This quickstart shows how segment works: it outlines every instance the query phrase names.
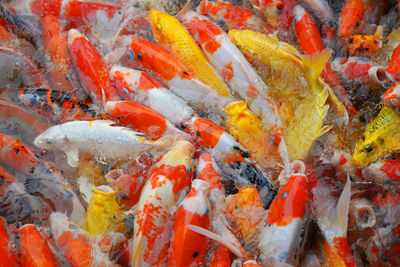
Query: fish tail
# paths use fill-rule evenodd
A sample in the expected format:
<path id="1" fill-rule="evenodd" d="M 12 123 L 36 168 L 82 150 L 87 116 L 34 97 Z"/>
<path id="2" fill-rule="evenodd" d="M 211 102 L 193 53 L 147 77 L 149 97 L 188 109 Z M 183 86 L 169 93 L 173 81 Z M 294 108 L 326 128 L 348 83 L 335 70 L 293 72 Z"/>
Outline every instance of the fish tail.
<path id="1" fill-rule="evenodd" d="M 317 80 L 320 76 L 326 65 L 329 59 L 332 54 L 332 50 L 330 49 L 324 49 L 323 51 L 315 53 L 311 55 L 299 55 L 302 60 L 306 68 L 310 71 L 309 75 L 311 76 L 312 80 Z"/>
<path id="2" fill-rule="evenodd" d="M 134 245 L 134 247 L 132 251 L 131 265 L 134 267 L 138 267 L 141 266 L 140 255 L 142 250 L 143 244 L 143 234 L 141 233 L 139 233 L 139 237 L 136 239 L 134 240 L 136 241 Z"/>

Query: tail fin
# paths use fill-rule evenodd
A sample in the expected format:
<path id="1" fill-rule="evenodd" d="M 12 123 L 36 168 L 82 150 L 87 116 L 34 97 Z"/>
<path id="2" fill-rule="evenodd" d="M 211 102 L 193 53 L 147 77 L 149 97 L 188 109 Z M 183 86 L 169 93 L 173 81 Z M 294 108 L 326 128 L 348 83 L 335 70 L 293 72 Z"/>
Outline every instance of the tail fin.
<path id="1" fill-rule="evenodd" d="M 315 53 L 311 55 L 299 55 L 299 56 L 302 60 L 304 64 L 307 69 L 311 70 L 311 76 L 313 80 L 314 80 L 318 79 L 325 67 L 328 61 L 332 54 L 332 50 L 330 49 L 324 49 L 323 51 Z"/>
<path id="2" fill-rule="evenodd" d="M 0 2 L 0 18 L 4 18 L 7 22 L 15 26 L 18 35 L 21 35 L 28 38 L 32 38 L 41 34 L 41 32 L 34 24 L 23 18 L 23 17 L 13 13 L 5 6 L 5 4 Z"/>

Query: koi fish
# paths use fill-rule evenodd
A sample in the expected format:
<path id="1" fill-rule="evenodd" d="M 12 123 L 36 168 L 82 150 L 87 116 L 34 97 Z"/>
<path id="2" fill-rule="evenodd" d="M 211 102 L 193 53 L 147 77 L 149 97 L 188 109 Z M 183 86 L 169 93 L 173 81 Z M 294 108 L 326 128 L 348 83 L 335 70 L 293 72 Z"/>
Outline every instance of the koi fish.
<path id="1" fill-rule="evenodd" d="M 203 0 L 196 9 L 199 14 L 206 15 L 211 18 L 214 22 L 218 23 L 223 29 L 227 31 L 233 29 L 243 30 L 247 29 L 267 34 L 271 33 L 274 29 L 268 24 L 264 22 L 264 20 L 257 16 L 250 10 L 244 7 L 234 5 L 228 2 L 218 2 Z"/>
<path id="2" fill-rule="evenodd" d="M 301 48 L 303 52 L 310 55 L 323 51 L 324 47 L 322 39 L 316 23 L 315 22 L 305 9 L 298 5 L 293 10 L 295 17 L 294 24 L 295 28 L 295 32 Z M 335 94 L 346 107 L 350 112 L 357 113 L 351 102 L 347 94 L 345 89 L 342 85 L 338 76 L 335 71 L 332 70 L 330 62 L 327 62 L 325 68 L 321 74 L 322 78 L 333 88 Z"/>
<path id="3" fill-rule="evenodd" d="M 275 27 L 279 27 L 291 25 L 294 17 L 293 13 L 293 9 L 296 4 L 296 1 L 290 0 L 251 0 L 252 7 L 255 11 L 259 12 L 265 16 L 267 20 L 267 22 Z"/>
<path id="4" fill-rule="evenodd" d="M 136 103 L 132 101 L 107 101 L 105 108 L 106 112 L 112 116 L 120 125 L 131 128 L 135 130 L 145 134 L 147 138 L 152 140 L 156 140 L 164 136 L 174 134 L 183 136 L 184 134 L 161 115 L 154 111 L 142 105 Z"/>
<path id="5" fill-rule="evenodd" d="M 129 37 L 120 42 L 128 44 L 128 50 L 126 56 L 128 63 L 134 59 L 146 70 L 152 73 L 164 83 L 166 84 L 173 93 L 181 97 L 190 104 L 199 109 L 206 112 L 211 110 L 217 113 L 221 113 L 221 107 L 225 106 L 233 101 L 228 95 L 222 95 L 217 93 L 203 81 L 199 81 L 200 77 L 196 77 L 194 72 L 184 65 L 180 60 L 175 57 L 167 50 L 153 43 L 142 38 L 134 37 Z"/>
<path id="6" fill-rule="evenodd" d="M 355 146 L 353 156 L 352 158 L 354 162 L 362 166 L 365 166 L 381 157 L 386 153 L 400 149 L 399 143 L 397 141 L 399 135 L 398 128 L 400 121 L 399 115 L 397 111 L 387 106 L 383 106 L 378 115 L 372 122 L 367 125 L 362 138 L 358 140 Z"/>
<path id="7" fill-rule="evenodd" d="M 232 254 L 230 250 L 228 248 L 221 244 L 218 244 L 214 252 L 212 260 L 210 262 L 210 266 L 227 267 L 231 266 L 232 262 Z"/>
<path id="8" fill-rule="evenodd" d="M 76 195 L 72 190 L 71 187 L 64 178 L 56 167 L 39 158 L 32 149 L 25 144 L 14 138 L 0 133 L 0 163 L 6 165 L 15 170 L 26 174 L 26 179 L 24 182 L 26 192 L 33 195 L 38 194 L 45 202 L 49 201 L 58 211 L 65 212 L 69 215 L 71 219 L 81 224 L 85 213 L 83 208 Z"/>
<path id="9" fill-rule="evenodd" d="M 111 187 L 103 185 L 103 186 L 96 187 L 93 191 L 93 195 L 88 205 L 86 217 L 87 223 L 87 228 L 89 233 L 93 236 L 103 235 L 110 231 L 114 231 L 123 230 L 121 211 L 119 206 L 115 199 L 115 195 L 116 193 Z"/>
<path id="10" fill-rule="evenodd" d="M 77 167 L 79 160 L 79 152 L 83 152 L 91 154 L 99 161 L 103 162 L 107 160 L 129 159 L 146 151 L 162 149 L 168 143 L 171 138 L 169 137 L 155 141 L 151 141 L 146 139 L 140 134 L 125 127 L 113 126 L 114 122 L 105 120 L 96 120 L 94 121 L 73 121 L 51 127 L 34 140 L 34 144 L 41 148 L 51 150 L 60 150 L 66 153 L 68 164 L 73 167 Z"/>
<path id="11" fill-rule="evenodd" d="M 289 101 L 288 108 L 296 111 L 293 118 L 288 125 L 284 125 L 285 133 L 284 137 L 288 151 L 289 159 L 301 159 L 305 158 L 309 151 L 314 140 L 322 134 L 330 129 L 322 126 L 327 114 L 328 108 L 325 104 L 328 94 L 328 90 L 322 87 L 319 76 L 331 54 L 330 50 L 324 50 L 319 54 L 310 56 L 306 55 L 299 56 L 298 50 L 286 43 L 280 42 L 276 39 L 259 33 L 246 30 L 230 30 L 228 34 L 231 39 L 247 57 L 259 61 L 262 65 L 262 71 L 268 75 L 263 79 L 271 89 L 271 97 L 276 101 Z M 299 94 L 299 86 L 305 84 L 305 88 Z M 306 124 L 308 128 L 303 128 Z M 300 94 L 302 99 L 300 102 Z"/>
<path id="12" fill-rule="evenodd" d="M 116 201 L 120 204 L 121 208 L 125 209 L 133 207 L 138 201 L 142 190 L 146 182 L 152 166 L 153 162 L 149 155 L 143 154 L 145 155 L 140 156 L 139 159 L 133 161 L 128 167 L 121 169 L 114 169 L 109 172 L 104 176 L 106 180 L 114 190 L 117 190 Z"/>
<path id="13" fill-rule="evenodd" d="M 44 48 L 50 60 L 48 70 L 51 76 L 53 87 L 59 90 L 66 92 L 73 92 L 74 88 L 70 81 L 71 77 L 72 69 L 72 62 L 68 50 L 67 32 L 63 30 L 60 23 L 53 15 L 49 14 L 42 19 L 42 24 L 43 32 L 42 36 Z"/>
<path id="14" fill-rule="evenodd" d="M 400 79 L 400 46 L 398 46 L 393 52 L 388 66 L 386 69 L 386 71 L 393 75 L 398 82 Z"/>
<path id="15" fill-rule="evenodd" d="M 68 47 L 72 61 L 83 86 L 91 97 L 94 103 L 99 106 L 103 106 L 109 100 L 119 100 L 119 96 L 111 82 L 107 66 L 104 60 L 99 53 L 95 46 L 93 46 L 77 29 L 71 29 L 68 33 Z"/>
<path id="16" fill-rule="evenodd" d="M 13 240 L 13 236 L 7 224 L 4 219 L 0 216 L 0 234 L 1 238 L 0 245 L 0 257 L 1 257 L 4 264 L 0 264 L 2 267 L 11 266 L 18 266 L 18 260 L 16 248 Z"/>
<path id="17" fill-rule="evenodd" d="M 20 243 L 20 250 L 21 255 L 20 260 L 21 266 L 47 266 L 51 267 L 56 266 L 60 266 L 56 256 L 49 245 L 46 239 L 42 235 L 39 230 L 35 225 L 30 224 L 26 224 L 19 229 Z"/>
<path id="18" fill-rule="evenodd" d="M 397 83 L 394 85 L 385 92 L 382 97 L 383 101 L 387 104 L 394 107 L 400 107 L 400 83 Z"/>
<path id="19" fill-rule="evenodd" d="M 339 20 L 340 25 L 339 26 L 339 37 L 350 37 L 355 34 L 359 32 L 366 24 L 364 18 L 366 12 L 368 8 L 367 3 L 369 2 L 365 0 L 346 0 L 340 13 Z"/>
<path id="20" fill-rule="evenodd" d="M 250 109 L 255 113 L 257 117 L 261 119 L 264 126 L 267 130 L 274 127 L 281 128 L 281 123 L 277 112 L 277 108 L 271 99 L 267 96 L 269 89 L 234 44 L 233 45 L 228 36 L 217 26 L 205 17 L 191 11 L 186 11 L 181 16 L 183 25 L 186 27 L 202 48 L 204 53 L 209 61 L 213 66 L 221 75 L 230 87 L 234 95 L 247 100 Z"/>
<path id="21" fill-rule="evenodd" d="M 36 134 L 39 134 L 45 130 L 49 127 L 48 123 L 38 118 L 26 110 L 18 106 L 12 102 L 8 100 L 1 98 L 0 99 L 0 116 L 3 120 L 7 120 L 11 118 L 15 118 L 23 122 L 33 129 Z"/>
<path id="22" fill-rule="evenodd" d="M 229 97 L 230 95 L 229 90 L 221 78 L 212 67 L 199 47 L 181 23 L 175 18 L 169 15 L 153 9 L 149 13 L 152 24 L 153 35 L 158 44 L 162 45 L 167 50 L 184 63 L 195 75 L 199 80 L 208 85 L 222 97 Z"/>
<path id="23" fill-rule="evenodd" d="M 176 142 L 168 152 L 160 158 L 154 166 L 150 175 L 143 189 L 137 206 L 137 210 L 134 222 L 134 239 L 131 266 L 148 266 L 156 264 L 159 265 L 167 264 L 167 255 L 172 227 L 171 222 L 174 213 L 173 210 L 186 193 L 189 187 L 193 174 L 193 170 L 191 157 L 193 150 L 193 146 L 187 141 L 180 140 Z"/>
<path id="24" fill-rule="evenodd" d="M 20 38 L 10 31 L 9 31 L 4 27 L 0 25 L 0 44 L 4 45 L 4 46 L 13 48 L 14 49 L 18 49 L 28 58 L 33 58 L 33 57 L 35 53 L 35 49 L 31 43 L 24 39 Z"/>
<path id="25" fill-rule="evenodd" d="M 313 190 L 314 197 L 313 206 L 316 213 L 318 225 L 322 232 L 323 238 L 321 246 L 321 250 L 323 254 L 323 262 L 320 264 L 328 265 L 351 266 L 355 266 L 355 260 L 350 249 L 347 238 L 348 218 L 351 193 L 351 182 L 348 176 L 345 186 L 335 206 L 336 199 L 330 195 L 329 188 L 322 185 L 315 187 Z"/>
<path id="26" fill-rule="evenodd" d="M 205 262 L 205 257 L 207 252 L 208 242 L 207 238 L 204 236 L 194 232 L 187 228 L 187 224 L 195 225 L 207 229 L 209 228 L 210 224 L 209 212 L 210 206 L 207 195 L 210 185 L 208 182 L 198 179 L 193 180 L 190 192 L 186 195 L 185 199 L 179 204 L 176 214 L 168 257 L 168 266 L 202 266 Z"/>
<path id="27" fill-rule="evenodd" d="M 309 190 L 307 178 L 305 174 L 305 166 L 303 162 L 299 161 L 295 161 L 292 165 L 295 173 L 289 176 L 287 183 L 280 188 L 277 195 L 272 203 L 264 220 L 265 224 L 260 231 L 260 239 L 257 247 L 261 250 L 260 259 L 263 266 L 266 266 L 270 264 L 275 265 L 281 263 L 285 263 L 294 265 L 298 263 L 302 249 L 305 244 L 305 239 L 307 231 L 307 227 L 309 210 L 308 206 L 309 200 Z"/>
<path id="28" fill-rule="evenodd" d="M 138 101 L 152 109 L 158 112 L 180 128 L 184 129 L 193 136 L 197 138 L 197 142 L 203 146 L 214 150 L 218 160 L 224 171 L 234 177 L 239 177 L 252 183 L 257 185 L 257 188 L 263 192 L 262 200 L 267 208 L 274 197 L 275 192 L 271 184 L 255 163 L 248 159 L 251 155 L 235 139 L 216 124 L 206 119 L 198 117 L 185 101 L 172 93 L 144 72 L 122 67 L 115 65 L 111 70 L 111 75 L 120 92 L 128 93 L 133 100 Z"/>
<path id="29" fill-rule="evenodd" d="M 373 54 L 378 51 L 382 48 L 382 28 L 380 25 L 374 35 L 367 34 L 353 35 L 347 42 L 347 48 L 349 52 L 350 55 L 369 55 Z"/>
<path id="30" fill-rule="evenodd" d="M 87 101 L 81 101 L 69 94 L 64 92 L 45 88 L 33 88 L 31 89 L 22 89 L 19 91 L 18 98 L 28 107 L 33 111 L 42 116 L 55 122 L 64 122 L 72 120 L 87 120 L 99 118 L 103 118 L 96 106 Z"/>

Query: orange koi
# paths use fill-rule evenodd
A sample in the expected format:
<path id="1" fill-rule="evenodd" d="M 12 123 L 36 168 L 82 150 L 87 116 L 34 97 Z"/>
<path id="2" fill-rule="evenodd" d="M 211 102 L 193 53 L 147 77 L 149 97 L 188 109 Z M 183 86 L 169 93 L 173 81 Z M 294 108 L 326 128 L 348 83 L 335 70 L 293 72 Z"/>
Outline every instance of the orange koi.
<path id="1" fill-rule="evenodd" d="M 248 29 L 266 34 L 272 33 L 274 29 L 262 19 L 254 14 L 251 10 L 241 6 L 236 6 L 231 3 L 227 2 L 219 2 L 215 1 L 203 0 L 197 8 L 197 12 L 203 15 L 207 15 L 227 31 L 231 29 L 237 29 L 241 30 Z"/>
<path id="2" fill-rule="evenodd" d="M 103 115 L 100 114 L 96 106 L 87 101 L 81 101 L 70 94 L 55 90 L 43 88 L 34 88 L 32 89 L 21 89 L 19 92 L 18 97 L 25 105 L 38 114 L 55 122 L 66 122 L 72 120 L 91 120 L 103 118 Z"/>
<path id="3" fill-rule="evenodd" d="M 191 157 L 193 150 L 192 144 L 186 141 L 181 140 L 176 142 L 168 152 L 160 158 L 154 166 L 150 175 L 143 189 L 137 206 L 137 210 L 134 223 L 134 240 L 131 264 L 134 266 L 139 266 L 162 265 L 167 263 L 167 253 L 169 245 L 173 216 L 172 211 L 187 192 L 193 175 L 193 169 Z"/>
<path id="4" fill-rule="evenodd" d="M 73 64 L 79 76 L 81 83 L 88 93 L 92 98 L 94 103 L 102 107 L 109 100 L 119 100 L 119 96 L 110 79 L 107 66 L 104 60 L 95 47 L 76 29 L 70 29 L 68 36 L 68 46 Z"/>
<path id="5" fill-rule="evenodd" d="M 2 263 L 0 263 L 0 267 L 14 266 L 18 266 L 18 259 L 12 233 L 10 231 L 7 224 L 4 219 L 1 216 L 0 218 L 0 258 L 2 259 Z"/>
<path id="6" fill-rule="evenodd" d="M 293 10 L 295 17 L 294 21 L 295 33 L 299 42 L 299 44 L 303 52 L 310 55 L 324 50 L 323 42 L 317 25 L 310 15 L 305 9 L 298 5 Z M 326 66 L 321 74 L 322 78 L 331 86 L 335 93 L 335 94 L 346 107 L 350 112 L 357 113 L 356 109 L 353 106 L 348 96 L 344 87 L 343 87 L 337 74 L 334 70 L 332 70 L 330 62 L 327 62 Z"/>
<path id="7" fill-rule="evenodd" d="M 230 267 L 232 263 L 232 252 L 225 246 L 219 243 L 214 251 L 213 257 L 210 263 L 210 266 L 221 267 Z"/>
<path id="8" fill-rule="evenodd" d="M 47 122 L 40 119 L 35 116 L 26 110 L 18 106 L 12 102 L 8 100 L 1 98 L 0 99 L 0 117 L 4 120 L 10 119 L 11 118 L 15 118 L 23 122 L 28 125 L 34 130 L 36 134 L 39 134 L 44 131 L 50 126 Z"/>
<path id="9" fill-rule="evenodd" d="M 201 266 L 205 264 L 204 259 L 206 255 L 208 245 L 208 241 L 206 237 L 190 230 L 187 227 L 188 224 L 195 225 L 207 229 L 209 228 L 210 224 L 209 212 L 210 206 L 207 195 L 210 184 L 200 179 L 196 179 L 192 182 L 192 186 L 191 190 L 180 204 L 176 212 L 176 216 L 171 241 L 168 259 L 168 266 Z"/>
<path id="10" fill-rule="evenodd" d="M 107 173 L 105 177 L 107 181 L 114 189 L 118 191 L 116 198 L 117 202 L 124 208 L 128 209 L 135 205 L 138 201 L 142 190 L 146 182 L 152 166 L 153 162 L 149 155 L 144 154 L 134 161 L 127 167 L 122 169 L 114 169 Z"/>
<path id="11" fill-rule="evenodd" d="M 398 46 L 394 51 L 392 54 L 391 59 L 387 68 L 386 67 L 386 71 L 390 73 L 394 76 L 397 81 L 400 81 L 400 46 Z"/>
<path id="12" fill-rule="evenodd" d="M 74 88 L 70 81 L 72 69 L 72 62 L 68 51 L 68 47 L 67 34 L 62 28 L 60 23 L 53 15 L 49 14 L 43 18 L 42 23 L 43 32 L 42 36 L 44 48 L 50 59 L 49 70 L 51 76 L 53 87 L 60 90 L 67 92 L 71 92 Z"/>
<path id="13" fill-rule="evenodd" d="M 368 0 L 346 0 L 341 11 L 339 21 L 340 24 L 339 29 L 339 37 L 350 37 L 360 31 L 365 25 L 364 17 L 366 12 L 368 8 L 367 4 Z"/>
<path id="14" fill-rule="evenodd" d="M 31 224 L 27 224 L 19 229 L 20 241 L 21 259 L 20 257 L 21 266 L 47 266 L 51 267 L 55 266 L 59 266 L 56 255 L 53 252 L 51 248 L 46 240 L 39 231 L 39 230 L 36 226 Z"/>
<path id="15" fill-rule="evenodd" d="M 107 113 L 111 115 L 120 125 L 126 126 L 143 133 L 150 139 L 155 140 L 167 135 L 172 134 L 178 135 L 183 133 L 168 121 L 164 117 L 158 113 L 140 104 L 138 104 L 132 101 L 108 101 L 105 108 Z"/>

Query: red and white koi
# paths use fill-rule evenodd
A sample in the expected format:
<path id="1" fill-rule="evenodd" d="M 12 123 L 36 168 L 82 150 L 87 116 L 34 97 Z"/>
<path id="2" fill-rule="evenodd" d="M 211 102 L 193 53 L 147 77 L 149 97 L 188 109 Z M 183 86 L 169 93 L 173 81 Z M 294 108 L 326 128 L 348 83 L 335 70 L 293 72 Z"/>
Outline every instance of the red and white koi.
<path id="1" fill-rule="evenodd" d="M 144 69 L 152 73 L 164 83 L 166 84 L 173 93 L 181 97 L 191 105 L 199 109 L 207 112 L 214 111 L 218 114 L 222 114 L 221 108 L 235 100 L 228 95 L 224 96 L 219 94 L 206 84 L 198 80 L 194 74 L 189 68 L 176 58 L 169 52 L 160 46 L 142 38 L 133 36 L 124 38 L 121 43 L 127 46 L 126 59 L 131 60 L 135 59 Z"/>
<path id="2" fill-rule="evenodd" d="M 167 253 L 169 245 L 173 216 L 173 210 L 186 193 L 190 185 L 191 180 L 193 176 L 193 167 L 191 158 L 193 151 L 193 146 L 189 142 L 181 140 L 176 142 L 172 147 L 170 151 L 163 155 L 154 166 L 148 180 L 143 189 L 137 206 L 137 210 L 134 223 L 134 239 L 131 266 L 142 266 L 167 265 Z"/>
<path id="3" fill-rule="evenodd" d="M 76 70 L 78 73 L 81 83 L 91 97 L 94 103 L 102 107 L 109 100 L 119 100 L 119 96 L 110 79 L 108 68 L 104 60 L 94 45 L 87 39 L 76 29 L 71 29 L 68 34 L 68 46 L 72 61 Z"/>
<path id="4" fill-rule="evenodd" d="M 227 31 L 231 29 L 237 29 L 241 30 L 248 29 L 266 34 L 271 33 L 274 29 L 262 19 L 254 14 L 251 10 L 241 6 L 236 6 L 229 2 L 223 2 L 215 1 L 203 0 L 196 9 L 199 14 L 206 15 L 214 20 L 213 21 L 219 24 L 223 29 Z"/>
<path id="5" fill-rule="evenodd" d="M 303 162 L 299 161 L 294 161 L 292 166 L 295 173 L 290 175 L 287 183 L 280 188 L 268 211 L 265 221 L 265 226 L 261 229 L 258 247 L 261 251 L 260 259 L 263 266 L 272 265 L 283 263 L 292 264 L 296 265 L 299 261 L 300 255 L 305 244 L 309 209 L 309 189 L 307 176 L 305 174 L 305 166 Z"/>
<path id="6" fill-rule="evenodd" d="M 388 66 L 386 69 L 386 71 L 393 75 L 397 81 L 400 81 L 400 46 L 398 46 L 393 52 Z"/>
<path id="7" fill-rule="evenodd" d="M 200 179 L 195 179 L 192 183 L 191 190 L 180 204 L 177 210 L 173 230 L 168 258 L 168 266 L 201 266 L 205 264 L 204 260 L 207 252 L 208 242 L 206 237 L 190 230 L 187 226 L 189 224 L 208 229 L 210 225 L 210 221 L 209 214 L 210 206 L 207 195 L 210 185 L 208 182 Z"/>
<path id="8" fill-rule="evenodd" d="M 79 152 L 83 152 L 91 154 L 98 160 L 104 162 L 107 160 L 126 160 L 150 150 L 154 151 L 161 150 L 172 141 L 170 136 L 154 141 L 148 140 L 139 133 L 124 127 L 112 126 L 115 122 L 106 120 L 96 120 L 94 121 L 73 121 L 53 126 L 48 129 L 34 140 L 34 144 L 42 149 L 55 150 L 60 150 L 66 153 L 68 164 L 73 167 L 77 167 L 79 162 Z"/>

